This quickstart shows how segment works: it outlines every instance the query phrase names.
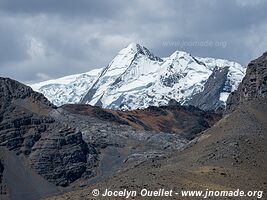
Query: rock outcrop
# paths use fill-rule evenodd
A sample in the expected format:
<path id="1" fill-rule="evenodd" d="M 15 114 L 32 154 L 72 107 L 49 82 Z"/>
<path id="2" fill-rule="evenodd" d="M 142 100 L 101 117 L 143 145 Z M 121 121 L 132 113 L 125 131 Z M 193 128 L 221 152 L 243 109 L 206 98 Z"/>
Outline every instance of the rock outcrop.
<path id="1" fill-rule="evenodd" d="M 78 130 L 74 128 L 68 127 L 68 125 L 56 120 L 48 114 L 56 108 L 42 94 L 34 92 L 31 88 L 11 79 L 5 78 L 0 78 L 0 138 L 0 145 L 7 148 L 11 151 L 15 151 L 18 155 L 22 155 L 26 157 L 28 162 L 35 172 L 43 176 L 44 178 L 57 185 L 66 186 L 83 176 L 93 176 L 94 172 L 90 170 L 97 164 L 97 150 L 91 145 L 86 143 L 82 138 L 82 133 Z"/>
<path id="2" fill-rule="evenodd" d="M 5 194 L 9 191 L 12 199 L 20 199 L 21 194 L 30 199 L 39 199 L 55 193 L 54 189 L 65 187 L 76 187 L 85 186 L 113 175 L 118 171 L 132 168 L 151 159 L 156 159 L 167 156 L 171 152 L 185 148 L 189 141 L 211 126 L 220 119 L 220 115 L 204 111 L 192 106 L 183 106 L 173 101 L 167 106 L 156 107 L 152 106 L 142 110 L 130 111 L 116 111 L 82 104 L 62 106 L 58 108 L 50 103 L 42 94 L 35 92 L 30 88 L 16 81 L 5 78 L 0 78 L 0 153 L 3 157 L 0 164 L 0 177 L 7 178 Z"/>
<path id="3" fill-rule="evenodd" d="M 224 91 L 225 86 L 226 88 L 227 82 L 227 75 L 229 71 L 229 70 L 226 66 L 226 68 L 214 70 L 212 74 L 208 79 L 204 86 L 204 90 L 201 92 L 193 96 L 191 100 L 189 100 L 188 104 L 191 105 L 195 106 L 203 110 L 208 110 L 217 112 L 223 110 L 225 106 L 224 101 L 220 100 L 221 95 Z"/>
<path id="4" fill-rule="evenodd" d="M 98 188 L 101 192 L 108 188 L 112 191 L 116 191 L 125 188 L 128 190 L 141 190 L 143 187 L 149 191 L 153 191 L 157 188 L 170 188 L 177 192 L 184 188 L 188 190 L 206 191 L 219 190 L 236 191 L 236 187 L 245 192 L 253 190 L 256 192 L 251 196 L 243 196 L 244 199 L 266 199 L 267 183 L 266 185 L 267 175 L 266 171 L 267 167 L 266 153 L 267 151 L 267 128 L 266 73 L 267 69 L 266 62 L 266 52 L 264 55 L 250 63 L 247 73 L 238 90 L 232 97 L 236 101 L 229 105 L 234 111 L 225 116 L 212 127 L 202 132 L 201 136 L 193 140 L 185 148 L 165 156 L 152 157 L 128 170 L 118 172 L 115 176 L 80 190 L 74 191 L 50 199 L 81 199 L 85 196 L 90 196 L 93 189 Z M 127 163 L 136 162 L 136 158 L 144 156 L 137 153 L 131 155 L 124 161 Z M 164 116 L 163 108 L 149 107 L 150 111 Z M 133 199 L 143 199 L 144 197 L 136 195 Z M 224 195 L 223 199 L 235 197 L 229 195 L 228 197 Z M 213 194 L 206 198 L 215 199 Z M 189 107 L 193 111 L 197 112 L 194 107 Z M 147 158 L 154 154 L 146 154 Z"/>
<path id="5" fill-rule="evenodd" d="M 97 163 L 97 152 L 95 148 L 91 145 L 87 144 L 82 138 L 82 133 L 79 131 L 72 128 L 65 127 L 60 130 L 49 130 L 42 135 L 38 142 L 33 146 L 32 151 L 29 157 L 30 162 L 34 169 L 37 173 L 42 175 L 44 178 L 61 186 L 66 186 L 78 179 L 82 177 L 89 178 L 95 175 L 95 174 L 91 169 L 95 167 Z"/>
<path id="6" fill-rule="evenodd" d="M 53 108 L 55 108 L 55 106 L 48 101 L 41 93 L 35 92 L 29 87 L 25 85 L 14 80 L 8 78 L 4 78 L 0 77 L 0 95 L 1 93 L 0 100 L 0 114 L 2 115 L 4 111 L 5 113 L 10 105 L 11 107 L 15 100 L 27 100 L 32 103 L 38 103 L 41 107 L 41 108 L 49 110 Z"/>
<path id="7" fill-rule="evenodd" d="M 231 93 L 227 101 L 227 111 L 228 113 L 234 110 L 238 105 L 243 103 L 243 102 L 258 98 L 266 98 L 267 96 L 267 52 L 265 52 L 262 56 L 250 62 L 248 65 L 245 77 L 244 78 L 238 88 L 235 92 Z"/>
<path id="8" fill-rule="evenodd" d="M 3 161 L 3 157 L 2 159 L 0 155 L 0 197 L 2 197 L 7 198 L 8 196 L 8 191 L 7 186 L 4 180 L 3 176 L 5 168 Z"/>

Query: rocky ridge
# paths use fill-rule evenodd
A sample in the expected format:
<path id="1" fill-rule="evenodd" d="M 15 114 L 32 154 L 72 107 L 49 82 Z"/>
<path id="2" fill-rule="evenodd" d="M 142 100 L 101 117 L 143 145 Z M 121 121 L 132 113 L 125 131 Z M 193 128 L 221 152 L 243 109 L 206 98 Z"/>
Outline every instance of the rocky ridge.
<path id="1" fill-rule="evenodd" d="M 247 200 L 255 198 L 262 199 L 266 199 L 266 195 L 267 187 L 266 182 L 267 178 L 266 173 L 267 164 L 266 160 L 267 144 L 267 120 L 266 79 L 267 67 L 266 52 L 262 56 L 250 63 L 245 77 L 236 92 L 232 94 L 228 101 L 228 113 L 212 127 L 204 131 L 201 136 L 191 141 L 189 145 L 181 150 L 173 152 L 164 157 L 149 159 L 137 166 L 126 171 L 122 171 L 111 177 L 83 189 L 67 193 L 62 195 L 49 198 L 54 200 L 73 199 L 79 199 L 85 196 L 91 197 L 91 189 L 98 188 L 102 193 L 106 187 L 112 190 L 118 190 L 123 189 L 139 191 L 144 188 L 154 191 L 163 188 L 180 192 L 181 190 L 214 191 L 235 191 L 237 188 L 246 192 L 251 190 L 256 191 L 255 196 L 251 197 L 247 196 L 241 198 Z M 119 197 L 110 197 L 110 199 L 124 199 Z M 145 197 L 137 196 L 134 199 L 142 199 Z M 236 199 L 236 197 L 225 197 L 228 199 Z M 168 199 L 177 199 L 176 195 Z M 188 199 L 194 199 L 197 197 L 188 197 Z M 101 196 L 97 199 L 106 199 Z M 159 199 L 156 197 L 151 197 L 151 199 Z M 209 198 L 213 199 L 214 195 Z"/>
<path id="2" fill-rule="evenodd" d="M 242 82 L 239 86 L 237 90 L 230 95 L 227 101 L 227 110 L 228 112 L 233 110 L 240 104 L 249 100 L 264 98 L 266 98 L 267 94 L 267 70 L 266 72 L 267 66 L 267 52 L 265 52 L 262 56 L 254 60 L 249 63 L 247 69 L 246 74 Z"/>
<path id="3" fill-rule="evenodd" d="M 75 129 L 69 127 L 65 124 L 57 121 L 48 114 L 56 108 L 41 94 L 35 92 L 29 87 L 10 79 L 0 78 L 1 85 L 0 89 L 1 103 L 0 140 L 0 145 L 8 149 L 26 157 L 30 165 L 36 172 L 57 185 L 67 185 L 79 178 L 86 173 L 90 174 L 94 173 L 89 170 L 96 163 L 97 157 L 96 150 L 91 145 L 84 142 L 82 138 L 82 133 Z"/>
<path id="4" fill-rule="evenodd" d="M 218 119 L 218 115 L 202 111 L 194 107 L 184 108 L 179 105 L 172 105 L 172 108 L 160 108 L 152 107 L 144 111 L 140 110 L 136 113 L 117 112 L 87 105 L 69 105 L 57 107 L 52 104 L 40 93 L 34 92 L 31 88 L 16 81 L 6 78 L 0 78 L 1 85 L 0 90 L 1 97 L 0 108 L 0 146 L 2 171 L 0 176 L 5 181 L 1 183 L 1 198 L 19 199 L 23 196 L 27 199 L 37 199 L 64 191 L 79 187 L 84 187 L 112 175 L 118 171 L 124 171 L 142 163 L 149 159 L 164 157 L 170 152 L 184 148 L 191 139 L 210 126 Z M 165 111 L 170 117 L 175 109 L 175 122 L 172 126 L 173 130 L 163 128 L 159 129 L 161 123 L 166 123 L 169 117 L 164 121 L 159 118 Z M 193 126 L 187 127 L 187 135 L 181 131 L 172 131 L 183 127 L 186 121 Z M 151 115 L 151 121 L 144 121 L 146 115 Z M 90 108 L 92 112 L 87 113 Z M 155 127 L 153 121 L 157 122 Z"/>

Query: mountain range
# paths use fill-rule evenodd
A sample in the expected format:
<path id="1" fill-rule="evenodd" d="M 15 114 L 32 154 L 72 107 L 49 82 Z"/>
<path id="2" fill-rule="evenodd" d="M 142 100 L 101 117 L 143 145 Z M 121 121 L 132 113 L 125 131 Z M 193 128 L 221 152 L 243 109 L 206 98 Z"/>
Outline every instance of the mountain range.
<path id="1" fill-rule="evenodd" d="M 203 111 L 198 108 L 191 106 L 184 107 L 174 102 L 167 106 L 159 107 L 150 107 L 144 110 L 134 111 L 120 111 L 105 109 L 99 107 L 82 104 L 69 104 L 58 107 L 49 102 L 43 94 L 34 91 L 29 87 L 14 80 L 0 77 L 0 199 L 27 200 L 39 199 L 85 186 L 114 174 L 116 170 L 130 168 L 151 158 L 164 156 L 173 151 L 184 148 L 189 141 L 195 138 L 203 131 L 212 126 L 220 119 L 221 115 L 207 111 Z"/>
<path id="2" fill-rule="evenodd" d="M 166 105 L 156 106 L 149 106 L 143 109 L 131 110 L 110 109 L 86 104 L 67 104 L 60 106 L 53 105 L 43 94 L 34 91 L 30 87 L 9 78 L 0 78 L 0 198 L 4 200 L 65 199 L 95 199 L 90 192 L 96 188 L 103 192 L 107 187 L 111 190 L 138 190 L 144 188 L 151 190 L 161 188 L 172 189 L 176 191 L 184 190 L 232 190 L 257 191 L 257 198 L 266 199 L 267 183 L 266 171 L 267 165 L 266 158 L 267 114 L 267 51 L 261 56 L 248 64 L 245 76 L 235 91 L 231 92 L 227 100 L 223 114 L 208 110 L 202 110 L 198 107 L 171 99 Z M 193 95 L 191 101 L 195 100 L 199 105 L 213 105 L 211 95 L 219 91 L 217 87 L 224 79 L 219 78 L 232 68 L 228 66 L 211 72 L 201 92 Z M 102 70 L 93 72 L 84 77 L 98 76 L 96 80 L 84 96 L 82 101 L 97 94 L 98 84 L 104 88 L 103 75 L 108 73 L 110 78 L 112 73 L 121 68 L 116 68 L 110 72 L 108 67 Z M 141 51 L 154 62 L 165 62 L 143 50 Z M 102 96 L 101 103 L 109 89 L 111 81 L 106 78 L 107 87 Z M 68 78 L 71 82 L 76 79 L 76 75 Z M 108 199 L 121 199 L 116 196 Z M 123 79 L 114 84 L 123 83 Z M 143 199 L 139 195 L 134 199 Z M 252 199 L 245 197 L 241 199 Z"/>
<path id="3" fill-rule="evenodd" d="M 89 186 L 54 197 L 48 198 L 48 200 L 58 200 L 71 199 L 78 200 L 87 197 L 92 197 L 92 192 L 96 187 L 101 193 L 107 188 L 112 191 L 119 191 L 123 189 L 139 191 L 144 188 L 150 191 L 154 191 L 160 188 L 165 188 L 179 192 L 184 190 L 189 191 L 234 191 L 238 190 L 243 191 L 245 195 L 241 197 L 234 196 L 228 197 L 224 196 L 218 197 L 211 196 L 206 198 L 213 199 L 243 199 L 247 200 L 256 199 L 266 199 L 267 183 L 266 184 L 267 176 L 266 172 L 267 166 L 266 156 L 267 148 L 267 100 L 267 51 L 263 55 L 249 63 L 247 69 L 246 74 L 244 78 L 236 91 L 230 94 L 228 99 L 224 117 L 211 127 L 201 132 L 199 136 L 189 142 L 185 148 L 173 151 L 166 156 L 160 156 L 148 159 L 143 162 L 125 170 L 121 170 L 114 175 L 104 180 Z M 194 196 L 186 197 L 186 199 L 203 199 L 203 195 L 200 197 Z M 110 200 L 123 199 L 126 197 L 117 197 L 111 196 Z M 167 199 L 183 199 L 184 197 L 173 196 Z M 133 199 L 145 199 L 141 196 L 137 196 Z M 249 191 L 253 191 L 255 195 L 248 195 Z M 158 199 L 161 197 L 150 197 L 150 199 Z"/>
<path id="4" fill-rule="evenodd" d="M 169 57 L 161 58 L 153 54 L 145 47 L 135 43 L 130 43 L 126 48 L 122 49 L 114 59 L 104 68 L 96 69 L 86 73 L 73 75 L 30 85 L 34 90 L 42 93 L 53 103 L 58 106 L 68 103 L 83 103 L 98 106 L 105 108 L 121 110 L 132 110 L 146 108 L 150 106 L 160 106 L 167 105 L 172 98 L 183 105 L 192 105 L 204 110 L 219 110 L 224 109 L 227 98 L 231 92 L 235 91 L 245 74 L 246 67 L 231 61 L 220 59 L 195 57 L 186 52 L 176 51 Z"/>

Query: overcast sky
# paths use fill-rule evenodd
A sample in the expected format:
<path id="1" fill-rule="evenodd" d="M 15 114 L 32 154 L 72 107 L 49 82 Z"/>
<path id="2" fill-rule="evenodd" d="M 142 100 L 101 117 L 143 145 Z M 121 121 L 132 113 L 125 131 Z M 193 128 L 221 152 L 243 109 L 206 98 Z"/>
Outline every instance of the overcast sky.
<path id="1" fill-rule="evenodd" d="M 10 77 L 26 83 L 35 82 L 77 73 L 85 72 L 95 68 L 105 67 L 120 50 L 131 42 L 135 42 L 145 46 L 156 55 L 163 57 L 169 56 L 174 50 L 181 50 L 186 51 L 196 56 L 224 58 L 246 64 L 252 59 L 257 57 L 267 50 L 267 0 L 161 0 L 108 0 L 104 1 L 94 0 L 0 0 L 0 76 Z"/>

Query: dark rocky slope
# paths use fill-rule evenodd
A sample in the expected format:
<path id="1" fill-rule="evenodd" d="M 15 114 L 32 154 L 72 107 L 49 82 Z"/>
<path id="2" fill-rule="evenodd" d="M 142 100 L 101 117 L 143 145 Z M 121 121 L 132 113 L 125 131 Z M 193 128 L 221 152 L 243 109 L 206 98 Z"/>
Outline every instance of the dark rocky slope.
<path id="1" fill-rule="evenodd" d="M 15 190 L 14 186 L 23 188 L 27 181 L 21 172 L 18 177 L 12 176 L 12 171 L 20 171 L 17 167 L 21 165 L 21 169 L 29 170 L 40 175 L 47 180 L 57 185 L 65 186 L 83 176 L 90 177 L 94 173 L 92 169 L 97 163 L 97 151 L 92 145 L 85 143 L 82 137 L 82 133 L 74 128 L 68 127 L 68 125 L 57 121 L 48 114 L 56 108 L 41 94 L 35 92 L 30 88 L 13 80 L 5 78 L 0 78 L 0 141 L 2 160 L 4 169 L 2 174 L 12 199 L 17 199 L 20 195 L 29 193 L 29 191 L 24 191 Z M 16 153 L 14 162 L 20 164 L 5 166 L 10 156 L 5 155 L 10 151 Z M 42 187 L 47 188 L 48 183 L 44 180 L 40 186 L 37 179 L 33 178 L 31 187 L 36 189 Z M 34 194 L 34 198 L 39 198 L 44 195 L 41 191 Z M 26 194 L 25 199 L 31 199 L 33 195 L 28 198 Z M 49 194 L 48 190 L 45 194 Z M 55 192 L 53 189 L 51 192 Z"/>
<path id="2" fill-rule="evenodd" d="M 266 52 L 261 57 L 251 62 L 247 71 L 247 75 L 242 82 L 238 90 L 229 100 L 228 108 L 233 110 L 211 128 L 206 130 L 200 138 L 196 139 L 185 149 L 171 154 L 164 158 L 151 159 L 129 170 L 121 172 L 112 177 L 90 187 L 85 189 L 64 194 L 50 199 L 80 199 L 85 196 L 91 198 L 91 193 L 92 189 L 97 188 L 102 192 L 106 188 L 113 190 L 120 190 L 125 188 L 129 190 L 138 190 L 145 188 L 152 190 L 158 190 L 159 188 L 172 189 L 177 191 L 184 190 L 236 190 L 237 188 L 246 192 L 252 190 L 259 191 L 263 191 L 262 199 L 266 199 L 267 185 L 266 181 L 267 177 L 266 171 L 267 167 L 266 155 L 267 151 L 267 116 L 266 81 L 265 79 L 267 71 Z M 261 197 L 259 192 L 259 196 L 251 197 L 242 197 L 242 199 L 256 199 Z M 237 197 L 229 198 L 226 199 L 241 199 Z M 139 196 L 134 199 L 144 199 Z M 173 199 L 180 199 L 174 195 Z M 121 199 L 117 198 L 109 197 L 109 199 Z M 99 199 L 106 199 L 100 197 Z"/>
<path id="3" fill-rule="evenodd" d="M 191 138 L 211 125 L 218 119 L 218 115 L 211 114 L 192 107 L 185 108 L 180 106 L 173 106 L 161 108 L 152 107 L 144 111 L 140 110 L 135 112 L 113 112 L 94 107 L 89 107 L 82 105 L 65 106 L 58 108 L 53 105 L 41 94 L 35 92 L 30 88 L 16 81 L 6 78 L 0 78 L 0 141 L 1 169 L 0 173 L 1 183 L 1 199 L 37 199 L 64 191 L 63 186 L 68 190 L 100 181 L 120 170 L 129 169 L 144 162 L 148 159 L 163 157 L 175 150 L 184 148 Z M 160 119 L 163 113 L 168 114 L 166 119 Z M 151 120 L 146 122 L 145 118 L 150 115 Z M 93 111 L 93 114 L 88 114 L 88 109 Z M 165 126 L 168 121 L 170 129 Z M 182 129 L 178 133 L 175 129 Z M 162 129 L 157 128 L 162 124 Z"/>
<path id="4" fill-rule="evenodd" d="M 202 109 L 203 110 L 208 110 L 212 111 L 221 112 L 225 107 L 224 102 L 220 101 L 220 95 L 224 90 L 227 80 L 227 74 L 230 70 L 226 67 L 222 69 L 215 69 L 212 74 L 208 79 L 204 86 L 204 90 L 201 92 L 193 96 L 188 102 L 189 105 L 192 105 Z"/>
<path id="5" fill-rule="evenodd" d="M 249 63 L 247 69 L 246 74 L 242 82 L 239 86 L 237 90 L 231 94 L 230 95 L 227 101 L 227 111 L 230 112 L 234 110 L 238 105 L 250 100 L 257 99 L 262 99 L 267 97 L 267 52 L 265 52 L 262 56 L 255 60 Z"/>
<path id="6" fill-rule="evenodd" d="M 177 103 L 176 105 L 172 105 L 156 107 L 152 106 L 145 109 L 140 110 L 128 111 L 124 111 L 105 109 L 84 104 L 74 104 L 64 105 L 61 107 L 71 113 L 95 117 L 107 121 L 117 123 L 115 124 L 129 125 L 136 129 L 149 131 L 170 133 L 179 134 L 184 136 L 188 139 L 192 139 L 200 133 L 210 127 L 220 119 L 221 115 L 211 112 L 204 111 L 197 108 L 193 106 L 182 106 Z"/>

